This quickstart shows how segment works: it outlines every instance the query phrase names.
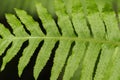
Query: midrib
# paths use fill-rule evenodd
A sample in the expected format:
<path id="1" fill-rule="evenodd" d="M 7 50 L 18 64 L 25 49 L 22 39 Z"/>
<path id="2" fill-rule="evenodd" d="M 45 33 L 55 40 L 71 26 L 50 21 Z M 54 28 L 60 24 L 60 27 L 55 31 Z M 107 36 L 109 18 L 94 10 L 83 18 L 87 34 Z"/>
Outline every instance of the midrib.
<path id="1" fill-rule="evenodd" d="M 43 39 L 43 40 L 47 39 L 60 40 L 67 40 L 76 41 L 87 42 L 97 43 L 101 43 L 105 44 L 103 43 L 107 44 L 118 45 L 120 45 L 120 41 L 114 41 L 102 39 L 88 38 L 72 37 L 51 37 L 47 36 L 39 37 L 40 36 L 36 37 L 31 36 L 29 37 L 15 37 L 3 38 L 6 40 L 7 39 L 13 41 L 17 39 L 19 40 L 23 39 L 27 40 L 25 39 L 41 39 L 39 40 Z"/>

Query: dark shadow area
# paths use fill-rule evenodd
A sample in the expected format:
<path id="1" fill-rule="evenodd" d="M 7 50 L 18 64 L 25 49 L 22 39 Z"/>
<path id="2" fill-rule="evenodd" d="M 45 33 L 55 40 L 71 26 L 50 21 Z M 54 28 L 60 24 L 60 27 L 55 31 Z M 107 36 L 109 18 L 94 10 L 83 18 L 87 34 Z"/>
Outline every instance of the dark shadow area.
<path id="1" fill-rule="evenodd" d="M 38 18 L 34 18 L 35 21 L 39 22 L 39 24 L 40 28 L 45 35 L 48 33 L 46 31 L 42 24 L 42 21 Z"/>
<path id="2" fill-rule="evenodd" d="M 31 35 L 31 32 L 27 29 L 23 23 L 20 23 L 24 26 L 23 27 L 27 34 Z"/>
<path id="3" fill-rule="evenodd" d="M 52 50 L 51 56 L 50 57 L 44 68 L 41 72 L 38 78 L 38 80 L 49 80 L 51 74 L 51 70 L 53 65 L 53 60 L 55 53 L 56 49 L 58 48 L 59 42 L 60 41 L 57 41 L 53 49 Z"/>
<path id="4" fill-rule="evenodd" d="M 54 19 L 57 27 L 60 34 L 61 35 L 62 35 L 62 31 L 59 25 L 58 24 L 58 18 L 56 14 Z"/>
<path id="5" fill-rule="evenodd" d="M 1 34 L 0 37 L 1 38 L 2 38 Z"/>
<path id="6" fill-rule="evenodd" d="M 30 60 L 30 61 L 26 67 L 24 69 L 22 75 L 20 79 L 23 80 L 34 80 L 33 73 L 33 68 L 35 64 L 36 59 L 39 51 L 44 43 L 44 41 L 41 41 L 35 51 L 33 55 Z"/>
<path id="7" fill-rule="evenodd" d="M 22 55 L 22 53 L 24 49 L 28 44 L 28 41 L 25 41 L 22 46 L 20 50 L 19 50 L 17 55 L 8 63 L 7 64 L 5 68 L 1 73 L 0 71 L 0 80 L 20 80 L 18 76 L 18 67 L 17 69 L 19 59 Z"/>
<path id="8" fill-rule="evenodd" d="M 0 69 L 3 61 L 3 58 L 6 54 L 7 50 L 12 46 L 12 41 L 5 50 L 0 57 Z"/>
<path id="9" fill-rule="evenodd" d="M 91 26 L 87 18 L 86 19 L 87 26 L 90 32 L 91 37 L 94 37 Z"/>
<path id="10" fill-rule="evenodd" d="M 72 51 L 75 45 L 75 41 L 73 41 L 70 48 L 69 53 L 67 57 L 63 68 L 62 69 L 61 73 L 59 75 L 58 80 L 62 80 L 63 78 L 63 77 L 67 63 L 68 59 L 72 54 Z"/>
<path id="11" fill-rule="evenodd" d="M 36 49 L 33 55 L 30 60 L 30 61 L 26 67 L 25 68 L 23 72 L 21 77 L 18 76 L 18 69 L 17 65 L 18 67 L 18 62 L 19 60 L 22 55 L 23 50 L 28 46 L 28 41 L 25 41 L 22 46 L 17 55 L 6 65 L 5 69 L 1 72 L 0 73 L 0 80 L 34 80 L 33 73 L 33 67 L 34 67 L 37 56 L 40 49 L 44 43 L 44 41 L 41 41 L 37 48 Z M 51 69 L 53 64 L 53 60 L 55 53 L 56 49 L 58 48 L 59 42 L 60 41 L 57 41 L 54 48 L 53 47 L 51 55 L 46 65 L 42 71 L 41 72 L 38 78 L 38 80 L 49 80 L 51 73 Z M 2 56 L 0 56 L 0 62 L 1 62 L 2 62 L 2 59 L 5 54 Z M 7 48 L 6 52 L 8 50 Z M 0 64 L 1 65 L 3 63 L 1 63 Z M 12 44 L 9 46 L 10 47 Z"/>
<path id="12" fill-rule="evenodd" d="M 17 68 L 19 60 L 22 55 L 23 50 L 27 47 L 29 43 L 27 42 L 29 41 L 25 41 L 22 46 L 20 50 L 18 51 L 17 55 L 13 58 L 12 59 L 9 63 L 8 62 L 5 68 L 1 73 L 0 71 L 0 80 L 34 80 L 33 73 L 33 68 L 35 64 L 35 63 L 38 53 L 44 42 L 45 41 L 41 41 L 37 48 L 36 49 L 33 55 L 30 60 L 30 61 L 26 67 L 25 68 L 22 75 L 21 76 L 20 78 L 18 75 L 18 66 Z M 38 78 L 38 80 L 49 80 L 51 73 L 51 69 L 53 64 L 53 60 L 55 52 L 58 47 L 59 43 L 59 41 L 57 41 L 54 48 L 53 49 L 51 53 L 51 55 L 46 65 L 40 74 Z M 0 18 L 0 23 L 4 24 L 6 28 L 8 28 L 10 32 L 10 33 L 14 35 L 13 30 L 7 22 L 5 18 Z M 46 31 L 43 26 L 41 20 L 40 20 L 37 18 L 33 17 L 35 21 L 39 22 L 40 27 L 44 34 L 47 34 Z M 0 55 L 0 68 L 2 64 L 2 60 L 4 56 L 5 56 L 7 51 L 12 45 L 12 42 L 5 51 L 1 57 Z M 31 33 L 26 29 L 24 24 L 21 25 L 23 25 L 26 32 L 30 35 Z M 1 36 L 0 36 L 1 39 L 3 37 Z"/>
<path id="13" fill-rule="evenodd" d="M 99 52 L 98 57 L 97 55 L 97 59 L 95 63 L 94 70 L 92 76 L 92 80 L 94 80 L 95 75 L 97 68 L 100 58 L 102 50 L 102 48 Z"/>
<path id="14" fill-rule="evenodd" d="M 5 17 L 1 19 L 0 20 L 0 24 L 1 22 L 4 26 L 5 25 L 6 28 L 9 29 L 10 33 L 13 35 L 14 35 L 13 30 L 9 25 L 6 20 Z"/>

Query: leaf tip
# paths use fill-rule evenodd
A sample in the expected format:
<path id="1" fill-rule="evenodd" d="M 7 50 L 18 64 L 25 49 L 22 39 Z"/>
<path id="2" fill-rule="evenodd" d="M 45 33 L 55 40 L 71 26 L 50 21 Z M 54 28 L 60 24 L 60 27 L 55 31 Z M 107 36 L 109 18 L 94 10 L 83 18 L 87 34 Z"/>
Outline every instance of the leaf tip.
<path id="1" fill-rule="evenodd" d="M 2 64 L 0 71 L 3 71 L 5 69 L 5 65 Z"/>

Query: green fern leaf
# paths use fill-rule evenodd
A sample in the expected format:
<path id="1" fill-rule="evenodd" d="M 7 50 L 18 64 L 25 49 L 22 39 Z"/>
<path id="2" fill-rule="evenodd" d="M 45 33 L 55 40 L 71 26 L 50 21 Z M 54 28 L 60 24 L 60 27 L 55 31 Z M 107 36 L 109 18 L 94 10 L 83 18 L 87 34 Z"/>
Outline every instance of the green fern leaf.
<path id="1" fill-rule="evenodd" d="M 51 72 L 50 80 L 57 80 L 63 73 L 62 79 L 65 80 L 115 80 L 119 80 L 120 74 L 119 76 L 120 70 L 119 72 L 120 66 L 120 53 L 119 55 L 120 47 L 120 32 L 117 19 L 114 12 L 111 8 L 112 8 L 112 1 L 111 1 L 89 0 L 55 0 L 54 3 L 55 13 L 57 17 L 57 24 L 55 21 L 47 10 L 47 9 L 43 7 L 41 3 L 37 3 L 36 7 L 39 19 L 40 19 L 44 28 L 46 32 L 46 34 L 44 34 L 40 27 L 38 22 L 33 19 L 26 11 L 18 9 L 15 9 L 16 15 L 16 16 L 12 14 L 6 14 L 6 18 L 8 23 L 11 27 L 13 29 L 13 33 L 12 33 L 2 24 L 0 24 L 0 55 L 2 55 L 5 51 L 9 45 L 11 45 L 7 51 L 5 56 L 3 58 L 3 62 L 1 67 L 1 71 L 5 69 L 6 64 L 18 53 L 22 46 L 25 41 L 28 41 L 29 45 L 23 49 L 22 55 L 20 58 L 18 66 L 18 72 L 19 76 L 21 76 L 23 72 L 23 71 L 29 62 L 35 51 L 39 45 L 40 42 L 44 41 L 43 45 L 40 46 L 42 46 L 38 53 L 34 67 L 33 73 L 35 80 L 38 78 L 40 73 L 45 66 L 50 57 L 52 50 L 55 46 L 56 43 L 59 42 L 58 47 L 55 52 L 52 69 Z M 72 5 L 68 5 L 67 3 L 68 2 Z M 27 29 L 30 33 L 26 32 Z M 105 6 L 108 5 L 107 7 Z"/>

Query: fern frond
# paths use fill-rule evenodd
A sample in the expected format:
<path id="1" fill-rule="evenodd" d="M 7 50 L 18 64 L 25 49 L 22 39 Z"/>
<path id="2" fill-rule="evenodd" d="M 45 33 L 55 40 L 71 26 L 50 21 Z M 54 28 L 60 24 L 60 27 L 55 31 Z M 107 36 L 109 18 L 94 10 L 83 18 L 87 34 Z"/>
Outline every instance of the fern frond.
<path id="1" fill-rule="evenodd" d="M 41 3 L 37 3 L 36 7 L 39 19 L 40 19 L 44 28 L 46 32 L 46 34 L 44 34 L 40 27 L 38 22 L 36 21 L 28 14 L 24 10 L 16 9 L 15 10 L 17 16 L 16 16 L 12 14 L 6 14 L 6 18 L 8 23 L 11 27 L 13 29 L 13 33 L 12 33 L 2 24 L 0 24 L 0 36 L 1 34 L 0 43 L 0 55 L 2 55 L 5 51 L 7 47 L 11 44 L 11 46 L 7 50 L 6 54 L 3 58 L 3 62 L 2 65 L 1 70 L 4 70 L 5 67 L 8 62 L 18 53 L 22 46 L 25 41 L 28 41 L 29 45 L 23 49 L 22 55 L 20 58 L 18 66 L 18 73 L 20 77 L 30 60 L 30 59 L 39 45 L 40 42 L 44 41 L 44 42 L 40 50 L 39 50 L 37 58 L 35 63 L 34 68 L 33 74 L 36 80 L 49 59 L 52 52 L 52 50 L 57 42 L 59 41 L 59 43 L 57 49 L 56 49 L 52 68 L 51 73 L 50 80 L 57 80 L 61 73 L 63 73 L 63 80 L 75 80 L 73 79 L 80 80 L 119 80 L 120 74 L 119 76 L 120 70 L 119 72 L 120 66 L 120 53 L 119 55 L 120 47 L 120 32 L 117 19 L 113 10 L 111 10 L 112 5 L 112 1 L 108 2 L 109 1 L 92 0 L 59 0 L 55 0 L 54 3 L 55 11 L 57 18 L 57 24 L 55 21 L 47 10 L 47 9 L 43 7 Z M 68 5 L 66 2 L 68 1 L 71 5 Z M 109 8 L 106 8 L 106 5 L 109 5 Z M 30 32 L 29 35 L 26 29 Z"/>

